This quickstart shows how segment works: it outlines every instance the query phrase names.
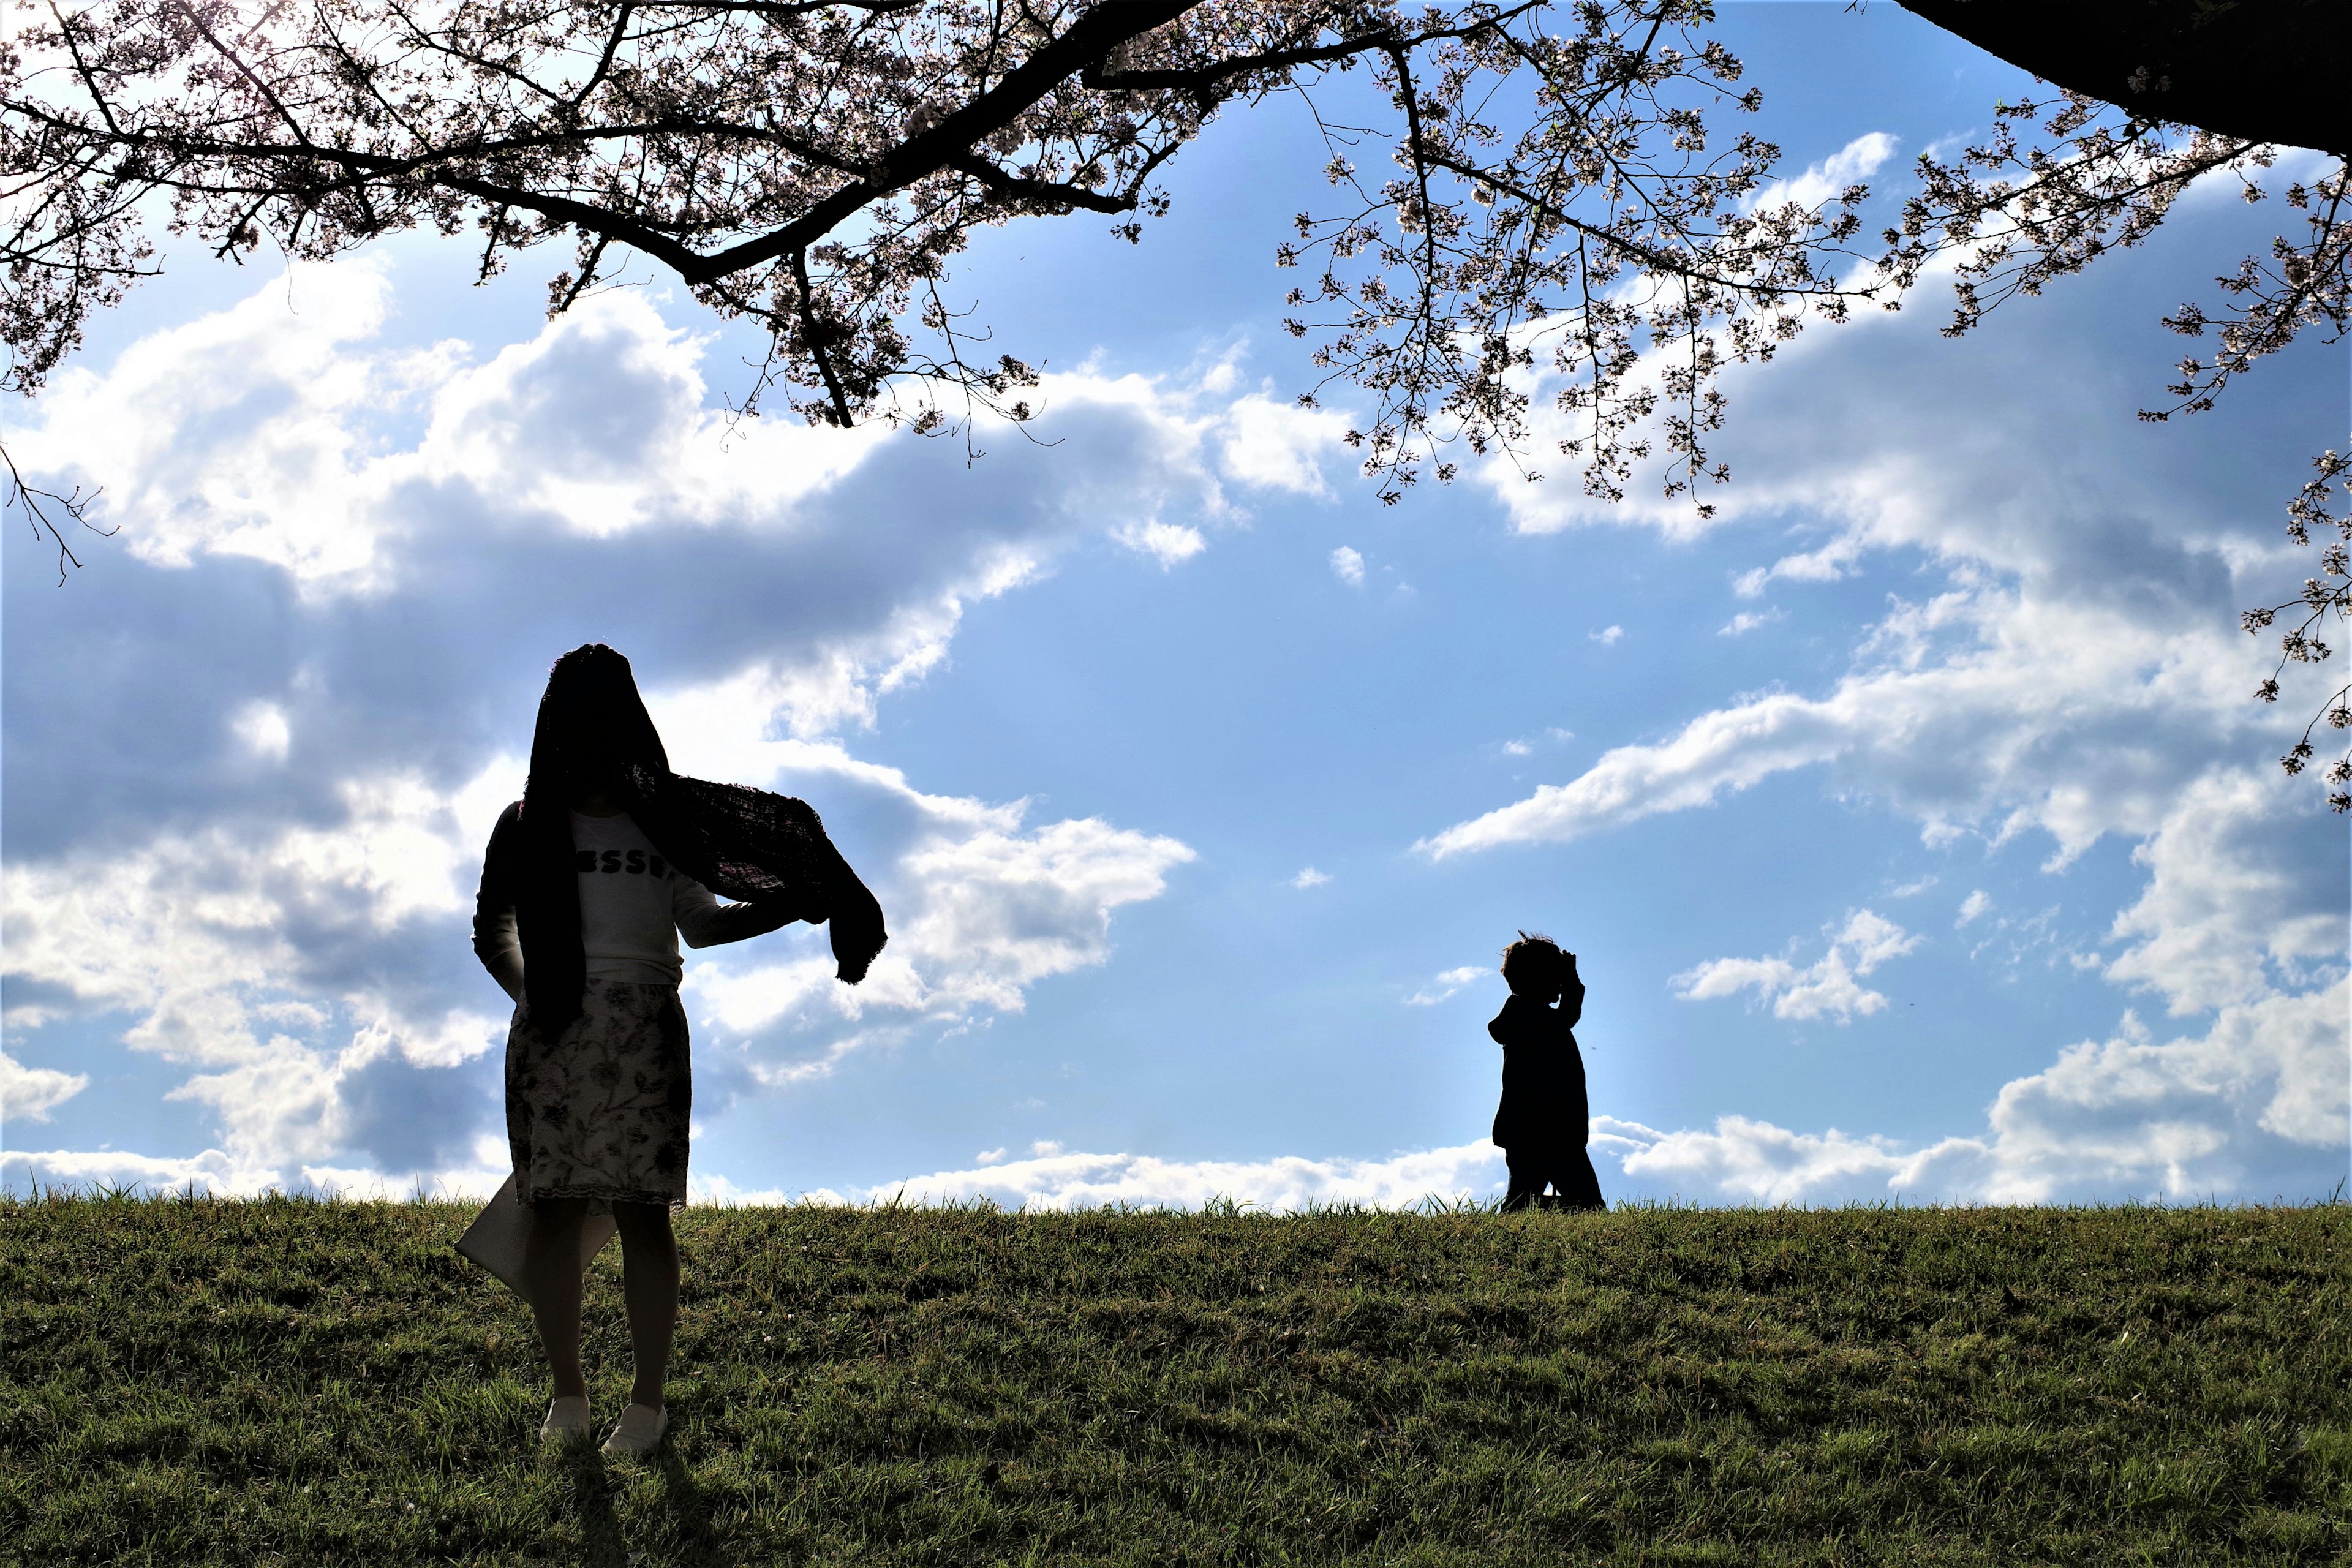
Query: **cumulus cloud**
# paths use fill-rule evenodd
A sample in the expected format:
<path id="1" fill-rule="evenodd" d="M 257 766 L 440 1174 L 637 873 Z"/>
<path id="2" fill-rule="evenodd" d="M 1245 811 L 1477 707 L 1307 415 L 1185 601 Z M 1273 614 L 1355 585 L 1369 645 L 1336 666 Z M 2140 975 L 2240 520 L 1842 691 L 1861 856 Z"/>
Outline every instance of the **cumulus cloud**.
<path id="1" fill-rule="evenodd" d="M 1696 1199 L 1801 1205 L 1899 1197 L 1920 1202 L 2021 1203 L 2132 1199 L 2190 1201 L 2235 1193 L 2302 1199 L 2326 1195 L 2312 1185 L 2315 1152 L 2343 1148 L 2347 1110 L 2345 1020 L 2352 992 L 2342 980 L 2326 989 L 2221 1007 L 2207 1032 L 2160 1042 L 2129 1013 L 2115 1037 L 2067 1046 L 2050 1068 L 2004 1084 L 1988 1111 L 1985 1131 L 1913 1147 L 1882 1136 L 1798 1131 L 1736 1114 L 1718 1118 L 1711 1131 L 1664 1131 L 1596 1117 L 1593 1149 L 1617 1157 L 1626 1176 L 1650 1189 Z"/>
<path id="2" fill-rule="evenodd" d="M 1200 552 L 1233 484 L 1306 485 L 1275 454 L 1312 452 L 1313 433 L 1209 386 L 1085 372 L 1050 377 L 1054 451 L 1012 443 L 978 467 L 919 439 L 730 418 L 709 405 L 701 339 L 672 329 L 643 292 L 605 295 L 486 358 L 466 342 L 384 347 L 392 289 L 381 267 L 302 268 L 231 308 L 140 340 L 109 365 L 63 374 L 11 448 L 48 477 L 103 483 L 128 553 L 105 608 L 12 596 L 11 637 L 44 648 L 46 670 L 105 668 L 103 682 L 56 682 L 8 665 L 10 844 L 4 887 L 12 1029 L 126 1014 L 125 1045 L 186 1069 L 174 1095 L 204 1108 L 219 1147 L 189 1161 L 51 1152 L 38 1179 L 120 1179 L 249 1191 L 271 1184 L 473 1180 L 505 1005 L 465 951 L 465 918 L 488 826 L 517 792 L 536 691 L 552 653 L 594 636 L 630 651 L 679 769 L 811 795 L 888 905 L 897 940 L 865 987 L 837 986 L 819 933 L 776 937 L 698 966 L 706 1014 L 738 1037 L 754 1082 L 789 1082 L 870 1041 L 1021 1008 L 1030 986 L 1108 957 L 1113 911 L 1160 894 L 1188 847 L 1093 817 L 1042 821 L 1026 805 L 931 795 L 839 743 L 944 661 L 968 605 L 1037 581 L 1080 539 L 1121 539 L 1164 564 Z M 10 1105 L 58 1104 L 58 1084 L 37 1074 Z M 143 628 L 135 660 L 109 642 L 125 624 Z"/>
<path id="3" fill-rule="evenodd" d="M 512 1171 L 503 1136 L 475 1138 L 469 1150 L 441 1169 L 388 1173 L 381 1170 L 306 1163 L 291 1166 L 240 1160 L 223 1150 L 209 1149 L 187 1157 L 159 1157 L 111 1151 L 10 1151 L 0 1153 L 0 1190 L 21 1192 L 32 1186 L 79 1189 L 117 1188 L 156 1194 L 191 1191 L 222 1197 L 250 1198 L 270 1191 L 304 1192 L 352 1198 L 404 1198 L 420 1194 L 429 1197 L 487 1199 Z"/>
<path id="4" fill-rule="evenodd" d="M 1622 625 L 1613 625 L 1590 633 L 1589 639 L 1604 647 L 1612 646 L 1626 635 Z"/>
<path id="5" fill-rule="evenodd" d="M 2315 877 L 2296 805 L 2271 777 L 2240 770 L 2218 770 L 2190 782 L 2156 831 L 2134 849 L 2134 860 L 2152 873 L 2139 900 L 2116 917 L 2111 936 L 2134 942 L 2105 971 L 2111 980 L 2162 995 L 2175 1016 L 2256 1000 L 2276 988 L 2299 988 L 2322 976 L 2345 958 L 2345 910 L 2326 879 Z"/>
<path id="6" fill-rule="evenodd" d="M 142 845 L 10 864 L 0 876 L 8 977 L 48 997 L 44 1013 L 118 1012 L 132 1016 L 124 1044 L 196 1070 L 172 1095 L 210 1106 L 224 1139 L 223 1171 L 289 1170 L 352 1147 L 357 1111 L 346 1089 L 386 1071 L 458 1068 L 503 1038 L 503 1021 L 472 1002 L 432 1004 L 386 973 L 406 955 L 402 934 L 456 916 L 469 901 L 471 818 L 520 777 L 509 759 L 498 759 L 479 778 L 445 795 L 410 775 L 349 785 L 341 824 L 256 831 L 227 826 L 155 836 Z"/>
<path id="7" fill-rule="evenodd" d="M 520 766 L 504 757 L 457 791 L 443 795 L 410 777 L 351 786 L 342 825 L 241 837 L 219 827 L 200 836 L 162 835 L 136 851 L 8 866 L 4 878 L 8 973 L 70 1004 L 134 1014 L 125 1044 L 201 1069 L 172 1093 L 210 1106 L 236 1171 L 274 1171 L 291 1184 L 299 1170 L 349 1169 L 367 1126 L 359 1091 L 387 1068 L 451 1068 L 477 1059 L 504 1040 L 505 1018 L 476 1003 L 424 1010 L 337 966 L 369 950 L 396 963 L 400 941 L 430 931 L 458 952 L 477 863 L 476 828 L 520 789 Z M 744 765 L 734 774 L 841 802 L 863 797 L 898 813 L 895 853 L 863 868 L 893 916 L 895 942 L 862 987 L 839 984 L 818 931 L 770 941 L 791 954 L 782 963 L 720 954 L 694 964 L 688 995 L 697 1011 L 738 1037 L 790 1026 L 751 1059 L 753 1076 L 781 1084 L 823 1070 L 870 1038 L 922 1021 L 950 1024 L 980 1010 L 1019 1012 L 1028 986 L 1108 958 L 1112 911 L 1161 892 L 1167 870 L 1193 858 L 1183 844 L 1083 818 L 1024 826 L 1025 806 L 923 795 L 896 771 L 859 763 L 835 743 L 790 740 L 730 745 L 722 729 L 700 743 Z M 441 1178 L 488 1102 L 436 1144 L 406 1146 L 418 1164 L 383 1168 Z M 700 693 L 649 699 L 656 714 L 695 709 Z M 477 974 L 461 989 L 477 996 L 492 989 Z"/>
<path id="8" fill-rule="evenodd" d="M 1196 527 L 1156 521 L 1124 526 L 1113 535 L 1130 549 L 1155 559 L 1163 569 L 1168 569 L 1206 550 L 1206 540 Z"/>
<path id="9" fill-rule="evenodd" d="M 947 1203 L 982 1199 L 1004 1208 L 1055 1211 L 1118 1205 L 1192 1210 L 1222 1199 L 1266 1212 L 1291 1212 L 1322 1205 L 1349 1204 L 1391 1208 L 1496 1195 L 1502 1189 L 1502 1152 L 1484 1139 L 1471 1143 L 1374 1159 L 1280 1157 L 1254 1161 L 1183 1161 L 1126 1153 L 1063 1152 L 1058 1143 L 1039 1143 L 1030 1159 L 984 1163 L 972 1170 L 934 1172 L 859 1189 L 797 1194 L 712 1189 L 713 1200 L 750 1203 L 790 1201 Z"/>
<path id="10" fill-rule="evenodd" d="M 272 762 L 284 762 L 291 744 L 290 728 L 285 710 L 274 702 L 257 701 L 249 704 L 236 716 L 232 727 L 238 739 L 257 756 Z"/>
<path id="11" fill-rule="evenodd" d="M 231 308 L 140 339 L 102 371 L 79 365 L 61 374 L 10 444 L 21 462 L 55 479 L 106 488 L 105 514 L 134 559 L 183 572 L 256 561 L 364 639 L 377 619 L 481 629 L 448 639 L 446 658 L 476 653 L 488 627 L 535 648 L 549 627 L 641 628 L 706 670 L 762 664 L 795 697 L 789 721 L 803 734 L 871 722 L 874 700 L 939 665 L 966 605 L 1030 583 L 1075 539 L 1106 533 L 1165 568 L 1208 547 L 1202 522 L 1233 514 L 1227 484 L 1295 489 L 1299 478 L 1272 462 L 1230 460 L 1265 443 L 1234 433 L 1291 427 L 1291 416 L 1193 384 L 1082 370 L 1046 378 L 1053 451 L 1013 441 L 969 471 L 946 449 L 874 426 L 846 431 L 733 416 L 713 404 L 702 370 L 708 340 L 672 328 L 646 292 L 602 294 L 486 359 L 461 341 L 399 350 L 383 344 L 394 293 L 384 267 L 362 259 L 296 269 Z M 218 719 L 247 754 L 276 761 L 346 741 L 317 710 L 337 701 L 350 673 L 314 655 L 309 685 L 242 691 Z M 536 603 L 506 592 L 511 580 L 565 584 L 565 597 Z M 698 607 L 690 630 L 647 611 L 683 594 Z M 439 698 L 431 658 L 416 660 L 416 696 Z M 928 494 L 952 470 L 959 504 L 943 510 Z M 216 646 L 238 640 L 218 626 L 185 628 Z"/>
<path id="12" fill-rule="evenodd" d="M 89 1075 L 26 1066 L 0 1050 L 0 1116 L 14 1121 L 47 1121 L 51 1110 L 87 1089 L 89 1081 Z"/>
<path id="13" fill-rule="evenodd" d="M 1230 477 L 1253 486 L 1324 498 L 1331 495 L 1321 468 L 1322 458 L 1339 450 L 1349 420 L 1341 414 L 1318 408 L 1307 408 L 1257 393 L 1234 400 L 1224 410 L 1217 426 L 1223 470 Z"/>
<path id="14" fill-rule="evenodd" d="M 1719 636 L 1737 637 L 1761 626 L 1785 618 L 1785 611 L 1776 608 L 1761 612 L 1739 612 L 1717 630 Z"/>
<path id="15" fill-rule="evenodd" d="M 209 1150 L 187 1158 L 162 1158 L 100 1151 L 13 1151 L 0 1152 L 0 1188 L 17 1193 L 31 1185 L 80 1189 L 123 1188 L 157 1193 L 193 1191 L 224 1196 L 255 1196 L 274 1187 L 285 1190 L 277 1169 L 239 1165 L 222 1151 Z"/>
<path id="16" fill-rule="evenodd" d="M 1354 548 L 1343 545 L 1336 548 L 1330 552 L 1329 563 L 1334 574 L 1343 583 L 1350 586 L 1360 586 L 1364 580 L 1365 567 L 1363 556 Z"/>
<path id="17" fill-rule="evenodd" d="M 1434 832 L 1418 847 L 1433 858 L 1591 837 L 1661 814 L 1724 808 L 1767 778 L 1816 769 L 1827 788 L 1914 821 L 1930 849 L 1972 836 L 1990 848 L 2038 836 L 2055 873 L 2110 837 L 2128 843 L 2147 880 L 2108 930 L 2110 952 L 2076 962 L 2206 1025 L 2158 1042 L 2129 1014 L 2112 1038 L 2053 1047 L 2052 1065 L 2000 1088 L 1983 1130 L 1916 1148 L 1861 1132 L 1790 1131 L 1733 1115 L 1708 1131 L 1619 1129 L 1627 1169 L 1696 1194 L 1769 1202 L 1906 1194 L 2023 1201 L 2045 1196 L 2266 1194 L 2346 1145 L 2343 858 L 2308 789 L 2253 763 L 2283 747 L 2273 713 L 2248 701 L 2264 656 L 2235 629 L 2235 611 L 2304 570 L 2278 538 L 2280 487 L 2341 428 L 2224 409 L 2200 426 L 2140 425 L 2130 415 L 2158 384 L 2098 341 L 2120 305 L 2152 322 L 2172 301 L 2145 258 L 2104 276 L 2098 310 L 2009 311 L 1958 344 L 1938 342 L 1932 308 L 1808 333 L 1769 368 L 1727 378 L 1736 412 L 1718 450 L 1737 473 L 1710 521 L 1649 493 L 1604 510 L 1563 487 L 1526 487 L 1500 466 L 1486 477 L 1523 532 L 1609 524 L 1708 542 L 1738 598 L 1895 567 L 1916 577 L 1857 640 L 1849 665 L 1814 689 L 1748 691 L 1608 752 L 1578 773 Z M 1884 1001 L 1859 984 L 1858 953 L 1833 944 L 1823 959 L 1721 959 L 1679 976 L 1686 995 L 1739 993 L 1842 1018 Z M 2165 244 L 2226 254 L 2243 239 L 2218 187 L 2176 206 Z M 1960 909 L 1958 925 L 2017 931 L 1979 889 Z M 1735 635 L 1767 612 L 1742 609 L 1723 629 Z M 1853 171 L 1890 148 L 1849 147 Z M 1823 165 L 1814 195 L 1848 175 Z M 1555 434 L 1539 396 L 1537 441 Z"/>
<path id="18" fill-rule="evenodd" d="M 1923 940 L 1867 909 L 1853 911 L 1841 930 L 1823 928 L 1831 942 L 1822 958 L 1801 969 L 1789 958 L 1726 958 L 1708 961 L 1674 977 L 1670 984 L 1685 1001 L 1731 996 L 1750 989 L 1782 1019 L 1807 1020 L 1828 1016 L 1843 1025 L 1856 1014 L 1875 1014 L 1887 1005 L 1884 994 L 1860 986 L 1859 980 L 1887 961 L 1916 950 Z"/>
<path id="19" fill-rule="evenodd" d="M 1334 879 L 1311 865 L 1305 868 L 1289 879 L 1289 885 L 1299 890 L 1307 890 L 1328 884 Z"/>
<path id="20" fill-rule="evenodd" d="M 1564 841 L 1655 815 L 1709 805 L 1784 772 L 1822 765 L 1918 819 L 1930 844 L 1974 827 L 1999 840 L 2037 827 L 2053 837 L 2062 864 L 2108 833 L 2151 834 L 2164 819 L 2187 756 L 2210 747 L 2213 732 L 2248 732 L 2259 720 L 2243 700 L 2259 660 L 2219 622 L 2168 627 L 2117 606 L 2029 602 L 2017 591 L 1962 589 L 1898 611 L 1874 629 L 1861 666 L 1820 697 L 1769 691 L 1697 716 L 1664 741 L 1613 747 L 1580 776 L 1434 834 L 1420 847 L 1439 857 L 1519 843 Z"/>
<path id="21" fill-rule="evenodd" d="M 535 337 L 474 366 L 462 342 L 395 352 L 374 346 L 392 306 L 390 278 L 373 258 L 360 258 L 330 266 L 299 268 L 229 309 L 138 340 L 103 374 L 80 365 L 63 373 L 41 403 L 42 423 L 18 436 L 29 460 L 48 470 L 104 477 L 109 515 L 125 521 L 124 545 L 141 559 L 180 567 L 206 553 L 256 558 L 280 568 L 310 592 L 381 592 L 403 574 L 399 545 L 417 521 L 412 502 L 418 489 L 460 482 L 498 497 L 509 517 L 552 519 L 579 534 L 604 536 L 684 513 L 706 523 L 812 493 L 848 470 L 882 437 L 877 432 L 820 432 L 781 422 L 723 428 L 725 415 L 704 409 L 698 342 L 667 327 L 644 298 L 621 291 L 594 298 Z M 423 437 L 412 446 L 387 446 L 382 434 L 400 416 L 425 420 Z M 226 417 L 236 423 L 236 440 L 186 440 L 190 428 Z"/>
<path id="22" fill-rule="evenodd" d="M 1407 1005 L 1433 1005 L 1449 998 L 1491 972 L 1489 968 L 1478 965 L 1465 965 L 1443 972 L 1406 999 Z"/>
<path id="23" fill-rule="evenodd" d="M 1811 164 L 1794 179 L 1772 182 L 1756 192 L 1749 210 L 1768 212 L 1790 204 L 1809 211 L 1819 207 L 1849 186 L 1870 178 L 1890 158 L 1900 144 L 1900 139 L 1888 132 L 1872 132 L 1859 136 L 1825 159 Z"/>
<path id="24" fill-rule="evenodd" d="M 688 994 L 697 1013 L 732 1035 L 766 1037 L 751 1068 L 764 1082 L 789 1083 L 827 1071 L 848 1052 L 876 1038 L 897 1037 L 916 1022 L 955 1023 L 979 1012 L 1018 1013 L 1027 990 L 1040 981 L 1108 960 L 1114 910 L 1160 895 L 1170 870 L 1194 858 L 1192 850 L 1173 838 L 1123 830 L 1091 817 L 1027 826 L 1025 802 L 1000 805 L 917 791 L 898 771 L 859 762 L 835 742 L 727 741 L 709 732 L 732 763 L 728 775 L 815 796 L 865 798 L 896 816 L 897 856 L 867 874 L 892 916 L 893 941 L 862 986 L 841 985 L 819 934 L 803 930 L 756 949 L 714 949 L 689 966 Z"/>

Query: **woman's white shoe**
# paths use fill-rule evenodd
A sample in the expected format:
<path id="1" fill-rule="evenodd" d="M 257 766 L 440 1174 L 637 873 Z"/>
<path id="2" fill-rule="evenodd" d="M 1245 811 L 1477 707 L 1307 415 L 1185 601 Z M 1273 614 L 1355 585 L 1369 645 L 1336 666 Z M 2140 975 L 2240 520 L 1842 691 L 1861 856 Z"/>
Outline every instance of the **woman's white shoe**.
<path id="1" fill-rule="evenodd" d="M 608 1457 L 635 1457 L 650 1452 L 660 1444 L 667 1431 L 667 1407 L 650 1407 L 632 1403 L 624 1412 L 617 1426 L 603 1446 L 602 1452 Z"/>
<path id="2" fill-rule="evenodd" d="M 583 1438 L 591 1434 L 592 1426 L 589 1400 L 584 1396 L 568 1396 L 552 1399 L 540 1434 L 541 1441 Z"/>

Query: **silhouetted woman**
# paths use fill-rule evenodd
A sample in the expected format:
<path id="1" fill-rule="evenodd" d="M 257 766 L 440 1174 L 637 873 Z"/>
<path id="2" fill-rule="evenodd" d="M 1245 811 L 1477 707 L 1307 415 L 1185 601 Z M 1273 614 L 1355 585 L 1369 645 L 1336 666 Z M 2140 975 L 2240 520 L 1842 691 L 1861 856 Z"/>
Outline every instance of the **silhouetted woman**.
<path id="1" fill-rule="evenodd" d="M 608 1454 L 642 1454 L 659 1443 L 668 1426 L 663 1391 L 678 1300 L 678 1264 L 669 1215 L 686 1204 L 691 1087 L 688 1021 L 679 1001 L 678 933 L 696 948 L 754 937 L 795 920 L 829 922 L 841 979 L 856 984 L 886 940 L 880 910 L 803 803 L 760 791 L 674 775 L 624 657 L 599 643 L 574 649 L 555 663 L 538 713 L 525 796 L 501 815 L 487 849 L 475 926 L 476 953 L 517 1003 L 506 1054 L 506 1108 L 516 1199 L 532 1210 L 523 1272 L 555 1386 L 542 1437 L 587 1434 L 591 1423 L 580 1352 L 581 1226 L 590 1213 L 613 1215 L 624 1248 L 625 1296 L 635 1370 L 631 1403 L 604 1447 Z M 720 904 L 712 888 L 743 902 Z"/>

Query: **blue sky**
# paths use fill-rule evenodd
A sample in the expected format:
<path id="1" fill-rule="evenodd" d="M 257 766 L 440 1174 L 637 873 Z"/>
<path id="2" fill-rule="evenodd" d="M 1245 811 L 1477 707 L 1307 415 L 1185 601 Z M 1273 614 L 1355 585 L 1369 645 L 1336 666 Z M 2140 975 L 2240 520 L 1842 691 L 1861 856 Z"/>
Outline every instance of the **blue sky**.
<path id="1" fill-rule="evenodd" d="M 866 987 L 842 990 L 805 928 L 691 958 L 699 1198 L 990 1196 L 1007 1205 L 1495 1194 L 1496 952 L 1518 927 L 1547 930 L 1583 955 L 1597 1166 L 1610 1195 L 1731 1203 L 2319 1196 L 2347 1171 L 2346 826 L 2273 764 L 2307 708 L 2248 701 L 2263 661 L 2234 615 L 2306 571 L 2283 536 L 2284 500 L 2348 422 L 2344 348 L 2300 344 L 2197 420 L 2139 424 L 2180 347 L 2155 321 L 2273 232 L 2276 213 L 2195 192 L 2152 243 L 1945 342 L 1942 298 L 1806 336 L 1768 369 L 1736 374 L 1718 518 L 1474 473 L 1384 509 L 1333 437 L 1344 422 L 1288 406 L 1310 372 L 1281 329 L 1275 243 L 1322 188 L 1303 117 L 1280 105 L 1229 116 L 1171 167 L 1175 211 L 1130 248 L 1085 217 L 991 233 L 955 275 L 1009 346 L 1049 370 L 1041 442 L 983 427 L 980 445 L 726 420 L 750 347 L 649 272 L 551 325 L 534 273 L 469 289 L 467 247 L 413 238 L 293 276 L 187 259 L 99 324 L 77 366 L 6 426 L 12 447 L 50 475 L 103 485 L 116 536 L 62 589 L 20 525 L 5 535 L 5 1179 L 483 1191 L 499 1180 L 503 1000 L 466 945 L 481 841 L 520 781 L 536 692 L 557 652 L 598 638 L 631 655 L 677 767 L 806 796 L 886 901 L 897 939 Z M 1724 21 L 1794 174 L 1841 157 L 1895 199 L 1921 147 L 1976 130 L 2024 79 L 1892 7 L 1729 5 Z"/>

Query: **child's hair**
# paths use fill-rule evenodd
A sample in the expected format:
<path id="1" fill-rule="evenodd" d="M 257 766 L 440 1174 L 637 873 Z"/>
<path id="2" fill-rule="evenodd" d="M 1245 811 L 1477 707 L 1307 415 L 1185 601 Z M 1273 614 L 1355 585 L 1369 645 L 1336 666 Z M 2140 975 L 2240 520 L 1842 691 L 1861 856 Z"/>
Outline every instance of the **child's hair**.
<path id="1" fill-rule="evenodd" d="M 1501 972 L 1507 982 L 1533 971 L 1557 973 L 1564 964 L 1564 953 L 1555 941 L 1541 933 L 1530 933 L 1521 931 L 1517 941 L 1508 945 L 1503 952 Z"/>

